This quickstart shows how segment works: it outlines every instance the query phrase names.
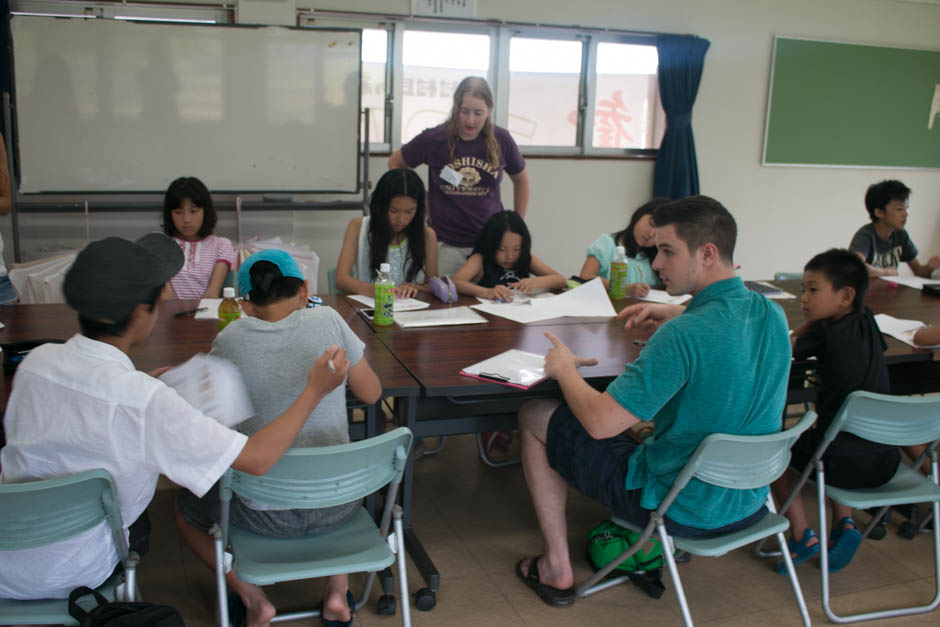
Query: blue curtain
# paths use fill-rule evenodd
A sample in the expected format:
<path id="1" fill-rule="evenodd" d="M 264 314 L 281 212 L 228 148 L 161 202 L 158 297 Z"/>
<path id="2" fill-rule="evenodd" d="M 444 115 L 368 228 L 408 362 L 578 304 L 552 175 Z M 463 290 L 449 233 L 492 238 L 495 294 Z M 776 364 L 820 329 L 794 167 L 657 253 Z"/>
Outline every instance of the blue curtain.
<path id="1" fill-rule="evenodd" d="M 659 59 L 658 76 L 661 100 L 666 116 L 666 128 L 654 169 L 654 196 L 677 199 L 700 193 L 694 141 L 691 125 L 691 114 L 703 70 L 705 55 L 710 44 L 708 40 L 692 36 L 661 35 L 656 38 Z"/>

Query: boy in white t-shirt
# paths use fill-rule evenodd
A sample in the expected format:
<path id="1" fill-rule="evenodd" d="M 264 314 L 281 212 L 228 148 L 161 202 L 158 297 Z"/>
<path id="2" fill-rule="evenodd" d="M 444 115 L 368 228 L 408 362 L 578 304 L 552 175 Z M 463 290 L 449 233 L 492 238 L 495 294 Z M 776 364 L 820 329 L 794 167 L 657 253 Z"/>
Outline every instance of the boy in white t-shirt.
<path id="1" fill-rule="evenodd" d="M 77 257 L 62 286 L 66 301 L 78 314 L 81 331 L 64 344 L 46 344 L 34 350 L 19 366 L 4 421 L 8 444 L 0 451 L 1 483 L 17 483 L 62 476 L 102 467 L 112 475 L 125 526 L 139 519 L 152 498 L 160 473 L 200 495 L 206 492 L 229 466 L 254 474 L 265 474 L 291 445 L 311 411 L 332 390 L 343 382 L 349 366 L 344 351 L 333 345 L 317 359 L 297 400 L 270 424 L 249 437 L 229 429 L 188 405 L 176 392 L 151 375 L 136 370 L 127 353 L 132 346 L 146 342 L 158 317 L 156 303 L 164 286 L 183 264 L 180 248 L 163 234 L 153 233 L 135 242 L 113 237 L 90 243 Z M 109 577 L 120 560 L 106 525 L 102 524 L 61 542 L 38 548 L 3 553 L 0 563 L 0 598 L 64 598 L 76 586 L 96 587 Z M 327 363 L 332 359 L 336 372 L 330 372 Z"/>

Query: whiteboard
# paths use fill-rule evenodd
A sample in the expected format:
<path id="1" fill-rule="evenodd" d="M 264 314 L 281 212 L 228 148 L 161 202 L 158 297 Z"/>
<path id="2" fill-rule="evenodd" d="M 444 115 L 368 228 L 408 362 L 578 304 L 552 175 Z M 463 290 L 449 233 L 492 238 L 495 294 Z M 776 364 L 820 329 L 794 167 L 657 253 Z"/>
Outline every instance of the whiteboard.
<path id="1" fill-rule="evenodd" d="M 354 192 L 358 190 L 361 30 L 309 29 L 125 22 L 121 20 L 11 16 L 21 192 L 163 192 L 171 181 L 182 175 L 200 177 L 212 192 Z"/>

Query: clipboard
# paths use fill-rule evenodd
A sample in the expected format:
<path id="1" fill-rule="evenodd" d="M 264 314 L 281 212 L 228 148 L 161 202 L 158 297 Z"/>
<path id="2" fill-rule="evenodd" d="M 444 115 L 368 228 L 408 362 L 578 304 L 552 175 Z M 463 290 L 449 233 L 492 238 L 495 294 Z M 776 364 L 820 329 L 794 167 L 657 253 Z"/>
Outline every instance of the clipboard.
<path id="1" fill-rule="evenodd" d="M 529 389 L 547 378 L 544 373 L 544 355 L 536 354 L 515 349 L 511 349 L 493 357 L 464 368 L 459 374 L 487 382 L 494 383 L 524 390 Z"/>

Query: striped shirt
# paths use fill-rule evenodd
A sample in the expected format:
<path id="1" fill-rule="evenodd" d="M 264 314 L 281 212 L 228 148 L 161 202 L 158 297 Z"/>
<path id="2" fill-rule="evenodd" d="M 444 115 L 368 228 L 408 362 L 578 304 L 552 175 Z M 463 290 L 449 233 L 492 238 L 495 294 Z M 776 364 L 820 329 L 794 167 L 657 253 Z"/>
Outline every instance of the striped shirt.
<path id="1" fill-rule="evenodd" d="M 184 262 L 183 267 L 177 275 L 170 280 L 176 299 L 195 299 L 204 297 L 216 263 L 223 262 L 228 265 L 229 269 L 234 268 L 235 252 L 231 241 L 224 237 L 214 235 L 210 235 L 203 239 L 196 241 L 187 241 L 175 236 L 173 238 L 180 246 L 184 255 Z M 220 295 L 210 295 L 216 298 Z"/>

